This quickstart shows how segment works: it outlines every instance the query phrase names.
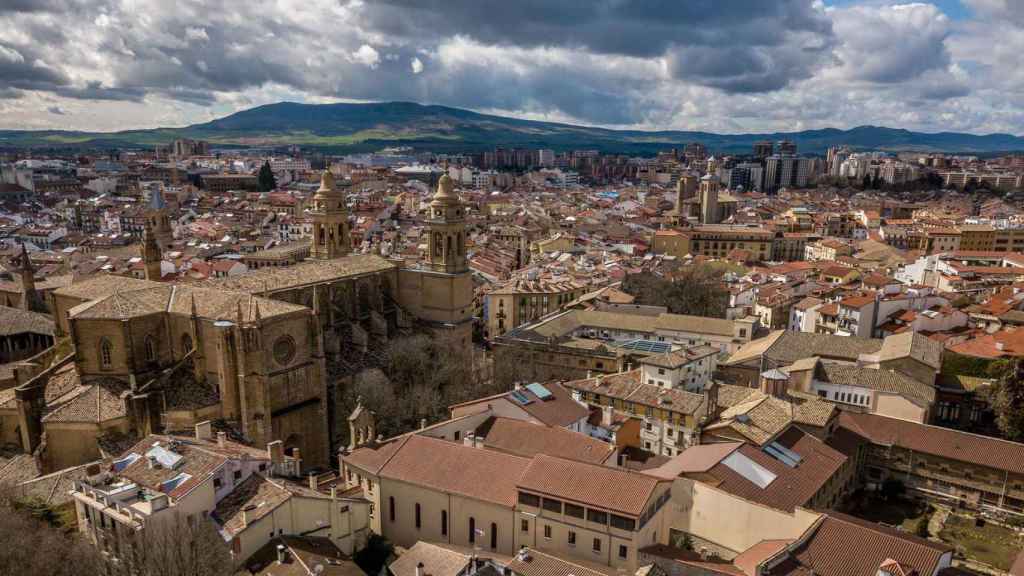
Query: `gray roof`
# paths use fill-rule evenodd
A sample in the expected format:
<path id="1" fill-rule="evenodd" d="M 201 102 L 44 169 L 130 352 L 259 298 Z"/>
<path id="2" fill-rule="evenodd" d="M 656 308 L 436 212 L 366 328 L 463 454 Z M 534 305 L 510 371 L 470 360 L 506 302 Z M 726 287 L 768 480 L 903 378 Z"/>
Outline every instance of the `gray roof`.
<path id="1" fill-rule="evenodd" d="M 910 357 L 937 370 L 941 369 L 941 358 L 943 347 L 941 343 L 930 339 L 916 332 L 904 332 L 886 337 L 878 353 L 879 362 L 883 362 Z"/>
<path id="2" fill-rule="evenodd" d="M 860 355 L 878 353 L 882 346 L 881 340 L 847 336 L 842 336 L 785 331 L 778 331 L 770 334 L 764 338 L 753 341 L 745 345 L 728 359 L 726 365 L 736 365 L 752 360 L 760 360 L 762 355 L 780 366 L 787 365 L 808 357 L 817 356 L 823 359 L 843 360 L 852 362 L 857 360 Z"/>
<path id="3" fill-rule="evenodd" d="M 898 394 L 920 405 L 928 405 L 935 401 L 935 387 L 919 381 L 894 370 L 886 369 L 878 369 L 846 365 L 823 363 L 818 376 L 830 383 L 868 388 L 882 392 Z"/>

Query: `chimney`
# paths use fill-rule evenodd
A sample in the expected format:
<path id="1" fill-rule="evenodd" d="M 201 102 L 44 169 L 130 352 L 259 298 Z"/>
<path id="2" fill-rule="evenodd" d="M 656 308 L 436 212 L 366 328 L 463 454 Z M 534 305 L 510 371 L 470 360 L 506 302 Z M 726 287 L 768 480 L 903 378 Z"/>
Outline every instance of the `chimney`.
<path id="1" fill-rule="evenodd" d="M 704 561 L 708 560 L 709 556 L 709 552 L 707 548 L 705 547 L 701 547 L 700 552 L 700 556 L 703 561 Z"/>
<path id="2" fill-rule="evenodd" d="M 336 484 L 330 486 L 330 496 L 332 500 L 336 500 L 337 498 L 337 488 Z"/>
<path id="3" fill-rule="evenodd" d="M 424 565 L 421 561 L 416 565 L 415 572 L 415 576 L 424 576 Z"/>
<path id="4" fill-rule="evenodd" d="M 995 346 L 996 350 L 1001 351 L 1005 351 L 1005 342 L 1000 341 L 996 341 Z"/>
<path id="5" fill-rule="evenodd" d="M 474 447 L 477 448 L 484 448 L 484 443 L 485 437 L 482 435 L 476 435 L 478 436 L 474 436 Z"/>
<path id="6" fill-rule="evenodd" d="M 283 441 L 278 440 L 268 443 L 267 447 L 268 455 L 271 461 L 272 467 L 274 469 L 278 468 L 284 461 L 284 448 Z"/>
<path id="7" fill-rule="evenodd" d="M 292 457 L 295 463 L 295 474 L 300 475 L 302 459 L 299 447 L 292 448 Z"/>
<path id="8" fill-rule="evenodd" d="M 195 436 L 197 440 L 208 440 L 212 439 L 212 422 L 208 420 L 206 421 L 195 424 Z"/>
<path id="9" fill-rule="evenodd" d="M 217 445 L 223 448 L 226 445 L 227 437 L 226 433 L 222 431 L 217 431 Z"/>
<path id="10" fill-rule="evenodd" d="M 310 489 L 314 491 L 318 489 L 318 478 L 316 474 L 309 474 L 308 479 L 308 485 Z"/>
<path id="11" fill-rule="evenodd" d="M 464 446 L 470 447 L 474 447 L 474 435 L 472 431 L 467 431 L 464 436 L 463 441 Z"/>
<path id="12" fill-rule="evenodd" d="M 420 430 L 422 430 L 426 428 L 427 426 L 427 419 L 425 418 L 421 418 L 420 423 Z"/>
<path id="13" fill-rule="evenodd" d="M 278 544 L 276 547 L 277 557 L 277 564 L 283 564 L 287 561 L 288 555 L 286 547 L 282 544 Z"/>
<path id="14" fill-rule="evenodd" d="M 602 415 L 601 416 L 601 422 L 602 426 L 607 427 L 611 426 L 614 414 L 614 410 L 611 405 L 601 406 Z"/>
<path id="15" fill-rule="evenodd" d="M 589 379 L 593 378 L 593 371 L 588 369 L 586 373 L 586 378 Z"/>

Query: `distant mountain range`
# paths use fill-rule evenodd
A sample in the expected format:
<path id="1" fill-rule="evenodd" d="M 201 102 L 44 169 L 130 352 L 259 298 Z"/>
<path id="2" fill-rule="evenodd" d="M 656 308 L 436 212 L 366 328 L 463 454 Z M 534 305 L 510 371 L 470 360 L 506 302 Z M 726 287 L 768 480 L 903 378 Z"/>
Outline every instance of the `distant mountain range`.
<path id="1" fill-rule="evenodd" d="M 705 132 L 617 130 L 511 118 L 478 113 L 456 108 L 401 102 L 358 104 L 303 104 L 284 102 L 245 110 L 211 122 L 180 128 L 163 128 L 105 133 L 70 131 L 0 131 L 0 147 L 87 148 L 117 148 L 150 147 L 180 138 L 207 139 L 214 147 L 301 146 L 332 152 L 363 152 L 398 145 L 442 152 L 477 151 L 502 147 L 550 148 L 558 150 L 590 149 L 627 154 L 647 154 L 691 142 L 701 142 L 715 153 L 750 153 L 754 141 L 787 139 L 796 143 L 800 152 L 822 154 L 832 145 L 845 145 L 861 150 L 912 151 L 987 154 L 1024 150 L 1024 138 L 1007 134 L 923 133 L 883 127 L 862 126 L 848 130 L 824 129 L 788 133 L 736 134 L 725 135 Z"/>

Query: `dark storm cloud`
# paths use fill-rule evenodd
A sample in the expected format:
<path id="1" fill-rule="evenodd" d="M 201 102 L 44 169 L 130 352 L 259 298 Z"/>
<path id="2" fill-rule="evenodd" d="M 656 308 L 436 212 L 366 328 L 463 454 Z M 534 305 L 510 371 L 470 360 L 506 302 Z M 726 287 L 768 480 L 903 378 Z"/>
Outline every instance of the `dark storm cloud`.
<path id="1" fill-rule="evenodd" d="M 807 0 L 735 0 L 727 3 L 719 0 L 598 0 L 559 1 L 527 0 L 512 2 L 493 0 L 384 0 L 361 5 L 360 11 L 369 25 L 387 36 L 431 43 L 440 35 L 464 35 L 482 43 L 524 47 L 561 47 L 581 49 L 594 53 L 649 58 L 669 55 L 672 62 L 671 71 L 680 79 L 729 91 L 750 92 L 777 90 L 795 80 L 809 77 L 825 60 L 834 43 L 831 21 Z"/>

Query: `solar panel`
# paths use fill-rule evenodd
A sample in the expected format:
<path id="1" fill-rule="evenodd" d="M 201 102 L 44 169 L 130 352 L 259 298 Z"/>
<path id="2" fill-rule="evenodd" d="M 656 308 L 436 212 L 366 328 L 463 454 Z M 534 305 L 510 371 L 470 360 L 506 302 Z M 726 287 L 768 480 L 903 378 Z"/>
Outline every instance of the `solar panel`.
<path id="1" fill-rule="evenodd" d="M 172 451 L 159 446 L 154 445 L 146 454 L 147 458 L 155 458 L 160 464 L 162 466 L 169 469 L 175 469 L 183 460 L 183 456 Z"/>
<path id="2" fill-rule="evenodd" d="M 169 480 L 165 481 L 161 484 L 161 491 L 165 493 L 169 493 L 192 477 L 188 474 L 182 473 Z"/>
<path id="3" fill-rule="evenodd" d="M 631 350 L 635 350 L 641 352 L 646 352 L 654 354 L 658 354 L 666 352 L 671 349 L 671 344 L 663 342 L 650 341 L 638 339 L 636 340 L 631 340 L 619 345 L 619 348 Z"/>
<path id="4" fill-rule="evenodd" d="M 799 462 L 791 458 L 787 455 L 779 450 L 771 444 L 766 446 L 762 449 L 767 453 L 787 466 L 791 468 L 795 468 Z"/>
<path id="5" fill-rule="evenodd" d="M 518 390 L 515 390 L 510 393 L 510 397 L 516 402 L 521 405 L 526 405 L 532 402 L 532 400 Z"/>
<path id="6" fill-rule="evenodd" d="M 113 462 L 113 467 L 115 472 L 119 472 L 123 470 L 142 457 L 136 453 L 131 453 L 124 458 Z"/>
<path id="7" fill-rule="evenodd" d="M 770 485 L 776 478 L 775 474 L 755 462 L 737 450 L 733 452 L 721 462 L 722 463 L 760 488 L 763 489 Z"/>
<path id="8" fill-rule="evenodd" d="M 526 388 L 541 400 L 546 400 L 554 397 L 552 394 L 547 388 L 542 385 L 538 383 L 531 383 L 526 386 Z"/>
<path id="9" fill-rule="evenodd" d="M 802 456 L 778 442 L 771 442 L 769 446 L 773 448 L 798 464 L 802 461 Z"/>

